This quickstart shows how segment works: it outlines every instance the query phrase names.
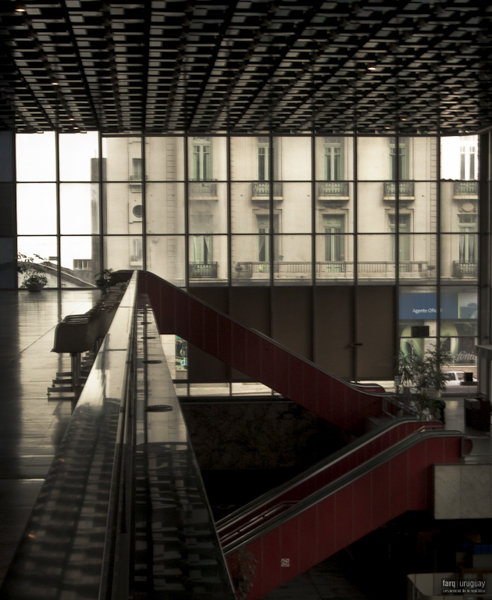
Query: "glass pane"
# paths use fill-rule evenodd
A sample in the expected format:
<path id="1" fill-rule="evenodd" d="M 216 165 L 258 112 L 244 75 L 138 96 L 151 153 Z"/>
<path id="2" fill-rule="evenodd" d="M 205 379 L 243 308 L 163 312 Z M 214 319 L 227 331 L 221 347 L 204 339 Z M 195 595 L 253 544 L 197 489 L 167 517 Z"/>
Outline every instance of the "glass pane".
<path id="1" fill-rule="evenodd" d="M 105 268 L 109 268 L 115 271 L 122 269 L 143 269 L 143 252 L 142 237 L 135 235 L 133 236 L 104 236 L 104 245 Z"/>
<path id="2" fill-rule="evenodd" d="M 16 134 L 16 168 L 18 181 L 55 181 L 56 177 L 56 165 L 55 136 L 55 132 L 46 132 L 42 134 Z"/>
<path id="3" fill-rule="evenodd" d="M 209 181 L 226 180 L 227 176 L 226 145 L 227 139 L 223 137 L 192 136 L 188 138 L 189 179 L 194 182 L 203 181 Z"/>
<path id="4" fill-rule="evenodd" d="M 274 235 L 274 260 L 273 267 L 275 285 L 286 284 L 312 284 L 312 240 L 311 236 L 288 235 Z"/>
<path id="5" fill-rule="evenodd" d="M 478 231 L 478 220 L 479 206 L 478 185 L 478 181 L 450 181 L 441 183 L 441 230 L 444 232 L 460 232 L 468 229 Z"/>
<path id="6" fill-rule="evenodd" d="M 353 212 L 352 191 L 352 184 L 348 182 L 336 182 L 333 184 L 330 182 L 316 182 L 318 196 L 316 206 L 316 231 L 319 233 L 324 233 L 327 227 L 331 227 L 330 223 L 335 220 L 341 233 L 349 233 L 353 231 Z M 332 195 L 338 191 L 348 195 L 343 197 Z M 344 186 L 344 189 L 338 190 L 331 187 L 333 185 L 340 186 Z"/>
<path id="7" fill-rule="evenodd" d="M 275 185 L 282 185 L 282 201 L 275 203 L 275 207 L 281 212 L 281 216 L 279 224 L 279 232 L 288 233 L 309 233 L 312 229 L 312 192 L 310 183 L 279 183 Z"/>
<path id="8" fill-rule="evenodd" d="M 143 177 L 142 169 L 142 155 L 141 138 L 137 137 L 109 137 L 102 140 L 103 156 L 103 179 L 109 181 L 133 181 L 137 188 Z"/>
<path id="9" fill-rule="evenodd" d="M 57 229 L 56 190 L 56 184 L 17 184 L 17 227 L 19 235 L 44 234 L 56 234 Z"/>
<path id="10" fill-rule="evenodd" d="M 145 141 L 146 155 L 146 179 L 154 181 L 184 181 L 184 141 L 182 137 L 147 137 Z"/>
<path id="11" fill-rule="evenodd" d="M 232 283 L 236 285 L 259 285 L 257 284 L 269 285 L 270 277 L 270 263 L 268 259 L 271 237 L 265 231 L 256 235 L 236 235 L 232 236 L 232 248 L 231 252 L 232 272 Z"/>
<path id="12" fill-rule="evenodd" d="M 59 139 L 60 165 L 60 179 L 63 181 L 93 181 L 99 179 L 98 168 L 97 170 L 99 152 L 98 143 L 98 132 L 89 132 L 86 134 L 60 134 Z"/>
<path id="13" fill-rule="evenodd" d="M 311 137 L 278 137 L 273 139 L 274 157 L 273 179 L 287 181 L 301 181 L 310 180 L 312 176 L 311 169 Z M 265 179 L 270 179 L 267 173 Z M 259 163 L 259 175 L 260 173 L 260 161 Z M 262 178 L 258 177 L 259 181 Z"/>
<path id="14" fill-rule="evenodd" d="M 344 222 L 342 217 L 338 215 L 329 216 L 325 222 L 326 228 L 326 234 L 316 236 L 316 283 L 323 285 L 338 282 L 345 282 L 353 280 L 353 235 L 343 235 Z"/>
<path id="15" fill-rule="evenodd" d="M 0 236 L 16 236 L 16 225 L 14 216 L 15 214 L 15 183 L 0 183 L 0 209 L 2 217 L 0 221 Z"/>
<path id="16" fill-rule="evenodd" d="M 227 187 L 225 183 L 207 182 L 190 182 L 188 187 L 189 193 L 189 211 L 190 231 L 192 231 L 195 224 L 201 221 L 207 223 L 208 233 L 227 233 Z"/>
<path id="17" fill-rule="evenodd" d="M 185 240 L 184 236 L 161 236 L 153 235 L 147 237 L 147 269 L 152 272 L 168 281 L 174 285 L 181 287 L 185 285 Z"/>
<path id="18" fill-rule="evenodd" d="M 234 181 L 264 181 L 269 179 L 269 160 L 270 154 L 268 137 L 231 137 L 231 179 Z"/>
<path id="19" fill-rule="evenodd" d="M 419 234 L 410 235 L 402 233 L 398 236 L 399 270 L 400 285 L 415 285 L 419 282 L 424 285 L 430 284 L 435 286 L 437 274 L 437 239 L 435 235 Z M 390 255 L 394 261 L 396 257 L 396 245 L 397 238 L 392 236 L 391 239 Z M 400 224 L 400 232 L 404 231 L 404 224 Z"/>
<path id="20" fill-rule="evenodd" d="M 142 230 L 142 224 L 143 212 L 141 188 L 140 183 L 136 186 L 126 183 L 103 184 L 103 216 L 104 232 L 112 234 L 141 234 Z"/>
<path id="21" fill-rule="evenodd" d="M 14 163 L 13 159 L 14 149 L 14 133 L 10 131 L 2 131 L 0 134 L 0 182 L 13 182 L 15 177 L 13 167 Z"/>
<path id="22" fill-rule="evenodd" d="M 185 226 L 184 219 L 184 184 L 174 183 L 146 183 L 146 211 L 147 233 L 167 234 L 172 233 L 184 233 Z M 136 204 L 131 211 L 138 211 L 143 209 L 135 209 Z"/>
<path id="23" fill-rule="evenodd" d="M 98 185 L 90 184 L 60 184 L 60 208 L 61 230 L 61 234 L 93 234 L 99 232 L 99 189 Z"/>
<path id="24" fill-rule="evenodd" d="M 93 236 L 63 236 L 61 239 L 61 264 L 62 268 L 61 281 L 62 287 L 95 287 L 95 280 L 97 275 L 101 270 L 99 261 L 100 251 L 100 242 L 99 237 Z"/>
<path id="25" fill-rule="evenodd" d="M 478 136 L 454 136 L 450 137 L 441 137 L 441 179 L 449 179 L 470 182 L 478 180 L 479 173 L 478 154 Z"/>
<path id="26" fill-rule="evenodd" d="M 391 259 L 391 248 L 394 243 L 394 235 L 358 235 L 358 273 L 359 283 L 364 284 L 394 282 L 395 276 L 395 261 Z"/>
<path id="27" fill-rule="evenodd" d="M 339 182 L 353 179 L 353 139 L 349 137 L 344 137 L 324 136 L 322 137 L 317 137 L 315 142 L 316 154 L 316 179 L 325 182 Z"/>
<path id="28" fill-rule="evenodd" d="M 199 285 L 208 284 L 227 283 L 227 237 L 212 235 L 205 231 L 211 227 L 211 221 L 207 220 L 194 222 L 192 233 L 190 222 L 189 255 L 189 273 L 190 285 Z"/>
<path id="29" fill-rule="evenodd" d="M 18 252 L 30 257 L 34 257 L 34 262 L 43 264 L 43 273 L 48 279 L 47 287 L 58 287 L 57 274 L 58 269 L 57 240 L 56 236 L 34 237 L 24 237 L 20 236 L 17 238 Z M 20 274 L 18 276 L 19 286 L 22 282 L 24 275 Z"/>
<path id="30" fill-rule="evenodd" d="M 15 267 L 15 240 L 12 236 L 11 238 L 0 237 L 0 289 L 12 289 L 15 285 L 17 275 Z"/>
<path id="31" fill-rule="evenodd" d="M 387 182 L 379 182 L 375 183 L 358 183 L 358 228 L 359 232 L 367 233 L 384 232 L 389 231 L 389 220 L 387 214 L 390 209 L 394 210 L 394 205 L 395 199 L 394 190 L 387 190 Z M 389 200 L 386 199 L 385 194 L 389 194 L 388 196 Z"/>
<path id="32" fill-rule="evenodd" d="M 357 143 L 357 172 L 359 180 L 378 180 L 382 181 L 390 179 L 390 137 L 359 137 Z"/>
<path id="33" fill-rule="evenodd" d="M 473 232 L 472 228 L 468 229 L 464 226 L 462 234 L 443 234 L 441 237 L 441 281 L 444 283 L 458 283 L 476 285 L 478 277 L 478 263 L 479 259 L 478 240 L 478 234 Z"/>

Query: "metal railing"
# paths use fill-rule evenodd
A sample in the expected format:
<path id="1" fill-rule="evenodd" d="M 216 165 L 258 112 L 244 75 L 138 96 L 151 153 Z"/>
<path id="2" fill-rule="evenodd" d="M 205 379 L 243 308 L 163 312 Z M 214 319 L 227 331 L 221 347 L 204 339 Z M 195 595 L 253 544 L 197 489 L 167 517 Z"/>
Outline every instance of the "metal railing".
<path id="1" fill-rule="evenodd" d="M 189 263 L 189 278 L 217 278 L 218 268 L 218 262 L 213 262 L 211 263 Z"/>
<path id="2" fill-rule="evenodd" d="M 454 196 L 478 196 L 478 181 L 458 181 L 454 183 Z"/>
<path id="3" fill-rule="evenodd" d="M 358 273 L 361 277 L 372 276 L 395 277 L 395 261 L 365 261 L 357 263 Z M 316 275 L 320 277 L 340 274 L 353 277 L 353 261 L 318 261 L 316 265 Z M 310 274 L 312 269 L 312 263 L 308 261 L 273 261 L 273 273 L 290 275 L 303 274 Z M 235 271 L 238 277 L 255 277 L 270 273 L 271 267 L 270 262 L 252 261 L 236 262 Z M 427 261 L 400 261 L 398 265 L 399 273 L 409 274 L 417 278 L 426 276 L 429 268 Z"/>
<path id="4" fill-rule="evenodd" d="M 414 181 L 400 181 L 398 187 L 399 197 L 414 197 Z M 386 181 L 384 184 L 384 197 L 396 197 L 396 182 Z"/>
<path id="5" fill-rule="evenodd" d="M 213 182 L 190 182 L 188 187 L 189 193 L 190 198 L 197 197 L 217 197 L 217 183 Z"/>
<path id="6" fill-rule="evenodd" d="M 467 277 L 478 277 L 478 262 L 465 262 L 453 261 L 453 277 L 461 278 L 466 276 Z"/>
<path id="7" fill-rule="evenodd" d="M 349 182 L 331 181 L 328 182 L 318 182 L 318 199 L 325 197 L 349 197 Z"/>
<path id="8" fill-rule="evenodd" d="M 265 197 L 266 200 L 270 195 L 270 182 L 252 182 L 252 197 Z M 273 197 L 282 197 L 283 193 L 282 182 L 273 182 Z"/>

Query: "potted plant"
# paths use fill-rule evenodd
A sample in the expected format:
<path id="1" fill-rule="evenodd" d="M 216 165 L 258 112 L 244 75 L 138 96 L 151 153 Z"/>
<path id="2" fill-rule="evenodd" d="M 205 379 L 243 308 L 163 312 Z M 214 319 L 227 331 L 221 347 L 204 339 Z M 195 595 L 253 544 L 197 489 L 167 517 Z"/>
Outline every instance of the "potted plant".
<path id="1" fill-rule="evenodd" d="M 37 254 L 29 256 L 19 252 L 17 255 L 17 271 L 24 275 L 20 287 L 28 289 L 30 291 L 40 291 L 48 283 L 48 279 L 45 274 L 45 269 L 42 263 L 46 260 Z M 36 258 L 41 262 L 34 262 Z"/>
<path id="2" fill-rule="evenodd" d="M 405 354 L 400 352 L 397 363 L 397 369 L 398 381 L 408 392 L 411 406 L 416 410 L 418 416 L 421 420 L 432 417 L 438 412 L 440 420 L 444 421 L 444 413 L 445 403 L 440 397 L 440 393 L 445 390 L 446 380 L 446 374 L 442 367 L 451 364 L 451 354 L 440 346 L 432 350 L 427 350 L 422 358 L 416 353 Z"/>
<path id="3" fill-rule="evenodd" d="M 98 288 L 102 290 L 103 294 L 107 292 L 109 288 L 114 286 L 117 284 L 126 281 L 119 274 L 111 269 L 105 269 L 96 275 L 95 282 Z"/>

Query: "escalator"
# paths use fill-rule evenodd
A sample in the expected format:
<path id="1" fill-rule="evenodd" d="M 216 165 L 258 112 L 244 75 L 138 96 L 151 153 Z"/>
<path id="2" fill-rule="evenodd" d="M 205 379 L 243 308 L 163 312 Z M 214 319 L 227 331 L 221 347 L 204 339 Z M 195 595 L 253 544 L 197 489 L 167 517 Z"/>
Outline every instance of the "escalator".
<path id="1" fill-rule="evenodd" d="M 407 511 L 431 510 L 433 485 L 432 464 L 459 463 L 461 459 L 463 433 L 442 430 L 439 423 L 425 423 L 407 420 L 394 422 L 361 438 L 299 476 L 266 494 L 217 522 L 219 537 L 231 571 L 236 571 L 246 555 L 255 566 L 248 600 L 259 598 Z"/>

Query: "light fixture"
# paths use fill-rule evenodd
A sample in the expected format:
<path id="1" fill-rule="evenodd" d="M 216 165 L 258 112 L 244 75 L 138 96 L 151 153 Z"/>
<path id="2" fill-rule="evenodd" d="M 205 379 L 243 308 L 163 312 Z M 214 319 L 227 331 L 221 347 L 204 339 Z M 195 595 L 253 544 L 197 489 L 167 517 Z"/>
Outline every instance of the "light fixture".
<path id="1" fill-rule="evenodd" d="M 26 11 L 26 9 L 23 2 L 19 1 L 17 1 L 15 7 L 15 12 L 21 13 L 25 13 Z"/>
<path id="2" fill-rule="evenodd" d="M 369 66 L 367 68 L 368 71 L 377 71 L 377 67 L 373 65 Z"/>

